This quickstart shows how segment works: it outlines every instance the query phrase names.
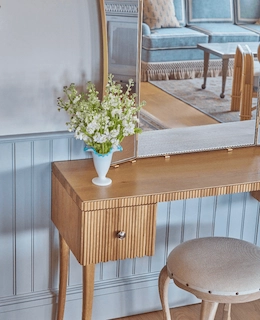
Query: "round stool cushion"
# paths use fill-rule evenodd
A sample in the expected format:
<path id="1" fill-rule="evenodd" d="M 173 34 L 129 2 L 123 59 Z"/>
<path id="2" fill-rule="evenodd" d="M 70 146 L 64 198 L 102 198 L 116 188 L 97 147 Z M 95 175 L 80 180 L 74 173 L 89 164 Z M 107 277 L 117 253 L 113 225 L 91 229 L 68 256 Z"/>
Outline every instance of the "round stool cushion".
<path id="1" fill-rule="evenodd" d="M 224 237 L 206 237 L 187 241 L 177 246 L 170 254 L 167 261 L 167 268 L 169 277 L 190 288 L 198 291 L 218 295 L 244 295 L 259 292 L 260 288 L 260 248 L 248 242 L 242 240 Z"/>

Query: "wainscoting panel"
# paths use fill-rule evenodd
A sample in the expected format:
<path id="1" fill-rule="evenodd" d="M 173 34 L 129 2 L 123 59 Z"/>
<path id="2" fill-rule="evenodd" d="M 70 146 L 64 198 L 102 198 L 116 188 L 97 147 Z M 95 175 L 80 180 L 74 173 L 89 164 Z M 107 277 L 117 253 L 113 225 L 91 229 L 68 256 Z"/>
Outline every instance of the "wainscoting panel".
<path id="1" fill-rule="evenodd" d="M 0 268 L 1 272 L 0 281 L 0 297 L 12 296 L 14 293 L 15 272 L 13 263 L 14 257 L 14 242 L 15 230 L 13 229 L 14 211 L 14 193 L 13 188 L 14 184 L 13 167 L 14 166 L 13 159 L 13 155 L 14 153 L 12 144 L 5 144 L 0 146 L 0 215 Z"/>
<path id="2" fill-rule="evenodd" d="M 58 233 L 50 220 L 51 196 L 51 162 L 56 161 L 80 159 L 90 156 L 83 151 L 83 143 L 74 139 L 70 133 L 55 133 L 51 134 L 26 135 L 0 138 L 0 319 L 7 320 L 17 319 L 22 320 L 55 320 L 58 285 Z M 105 320 L 160 309 L 157 285 L 158 275 L 171 249 L 180 243 L 191 238 L 209 236 L 227 236 L 241 238 L 259 245 L 259 203 L 248 193 L 185 200 L 158 204 L 155 256 L 103 263 L 96 266 L 93 320 Z M 80 266 L 71 253 L 70 260 L 65 320 L 81 320 L 82 275 Z M 170 304 L 174 306 L 197 302 L 192 296 L 178 289 L 172 283 L 169 288 L 173 294 Z M 100 308 L 100 304 L 106 307 Z"/>
<path id="3" fill-rule="evenodd" d="M 16 278 L 15 289 L 15 294 L 21 294 L 33 291 L 33 243 L 34 245 L 33 238 L 33 210 L 32 206 L 34 201 L 33 196 L 33 163 L 32 142 L 27 142 L 23 141 L 15 145 L 14 151 L 15 155 L 14 163 L 15 163 L 14 171 L 15 183 L 14 191 L 15 199 L 15 220 L 14 224 L 15 232 L 15 274 Z"/>

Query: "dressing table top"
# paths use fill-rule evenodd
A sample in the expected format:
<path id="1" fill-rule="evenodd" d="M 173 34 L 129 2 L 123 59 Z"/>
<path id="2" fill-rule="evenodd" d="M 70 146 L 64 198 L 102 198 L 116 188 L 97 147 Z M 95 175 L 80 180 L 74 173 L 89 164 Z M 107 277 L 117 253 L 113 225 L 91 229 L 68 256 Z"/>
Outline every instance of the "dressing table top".
<path id="1" fill-rule="evenodd" d="M 80 209 L 85 210 L 95 210 L 108 208 L 150 204 L 159 202 L 217 195 L 234 193 L 255 191 L 260 189 L 260 147 L 247 147 L 230 150 L 222 150 L 187 154 L 173 155 L 168 158 L 164 157 L 144 158 L 135 160 L 137 162 L 129 162 L 121 164 L 117 168 L 111 167 L 107 175 L 112 179 L 112 185 L 105 187 L 99 187 L 94 185 L 91 181 L 96 174 L 93 164 L 92 159 L 77 160 L 58 162 L 53 163 L 53 173 L 70 195 Z"/>

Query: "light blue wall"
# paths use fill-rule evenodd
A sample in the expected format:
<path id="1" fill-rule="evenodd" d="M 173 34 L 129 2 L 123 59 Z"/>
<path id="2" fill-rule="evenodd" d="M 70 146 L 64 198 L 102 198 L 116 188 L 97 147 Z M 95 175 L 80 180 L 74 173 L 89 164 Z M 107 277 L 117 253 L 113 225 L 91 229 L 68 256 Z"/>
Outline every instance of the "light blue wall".
<path id="1" fill-rule="evenodd" d="M 0 320 L 55 320 L 58 277 L 58 235 L 50 219 L 51 189 L 51 165 L 52 161 L 77 159 L 85 157 L 82 144 L 74 139 L 71 134 L 64 132 L 66 118 L 56 111 L 56 98 L 61 94 L 63 85 L 73 82 L 82 83 L 90 79 L 99 85 L 101 77 L 100 48 L 97 3 L 93 0 L 2 0 L 0 11 L 0 36 L 1 40 L 0 61 L 0 310 Z M 154 257 L 113 262 L 97 265 L 95 279 L 95 291 L 93 319 L 102 320 L 159 309 L 160 305 L 157 290 L 157 278 L 170 249 L 180 242 L 198 236 L 213 235 L 228 235 L 241 238 L 258 243 L 259 203 L 248 194 L 227 195 L 229 196 L 213 197 L 159 204 L 158 208 L 156 252 Z M 81 320 L 81 267 L 71 254 L 65 320 Z M 171 285 L 171 291 L 175 293 L 170 305 L 179 305 L 195 302 L 193 298 Z"/>
<path id="2" fill-rule="evenodd" d="M 89 1 L 83 0 L 2 0 L 0 11 L 0 35 L 1 39 L 0 62 L 0 135 L 42 132 L 50 132 L 60 130 L 65 130 L 65 115 L 59 114 L 56 107 L 56 100 L 62 93 L 63 86 L 74 82 L 78 85 L 83 85 L 90 79 L 98 85 L 101 77 L 100 29 L 99 25 L 98 2 L 94 0 Z"/>

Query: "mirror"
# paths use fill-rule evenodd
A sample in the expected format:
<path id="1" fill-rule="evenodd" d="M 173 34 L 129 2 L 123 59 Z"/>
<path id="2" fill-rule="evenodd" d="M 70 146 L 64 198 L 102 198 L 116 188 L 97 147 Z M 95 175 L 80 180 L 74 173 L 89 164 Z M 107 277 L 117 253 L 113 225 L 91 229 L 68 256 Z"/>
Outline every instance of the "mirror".
<path id="1" fill-rule="evenodd" d="M 258 123 L 258 112 L 257 110 L 256 120 L 252 120 L 220 123 L 216 121 L 211 121 L 198 125 L 184 126 L 176 128 L 167 127 L 169 128 L 150 130 L 144 129 L 143 133 L 138 136 L 138 145 L 136 157 L 144 157 L 182 153 L 195 152 L 222 149 L 228 149 L 253 145 L 257 143 Z M 128 81 L 129 78 L 133 78 L 136 84 L 135 89 L 141 100 L 148 100 L 142 94 L 142 88 L 145 83 L 141 83 L 141 53 L 142 21 L 142 12 L 143 0 L 105 0 L 105 7 L 107 26 L 108 52 L 108 72 L 115 75 L 115 79 L 123 83 Z M 143 115 L 140 113 L 140 121 L 142 126 Z M 199 78 L 202 84 L 204 78 Z M 131 146 L 136 148 L 136 142 Z M 218 89 L 221 90 L 221 82 Z M 160 108 L 160 102 L 156 107 Z"/>
<path id="2" fill-rule="evenodd" d="M 139 16 L 141 12 L 138 8 L 140 7 L 137 0 L 130 1 L 122 0 L 118 1 L 110 0 L 100 0 L 100 8 L 105 14 L 101 14 L 103 30 L 103 54 L 105 63 L 103 64 L 104 70 L 104 79 L 106 79 L 108 73 L 113 75 L 115 81 L 119 82 L 123 86 L 128 83 L 129 78 L 134 79 L 135 85 L 132 91 L 136 93 L 139 97 L 139 91 L 140 58 L 140 48 L 138 43 L 140 38 L 139 32 L 140 32 L 139 24 L 141 20 Z M 127 136 L 122 142 L 123 151 L 115 153 L 113 156 L 113 163 L 118 163 L 137 158 L 137 136 Z"/>

